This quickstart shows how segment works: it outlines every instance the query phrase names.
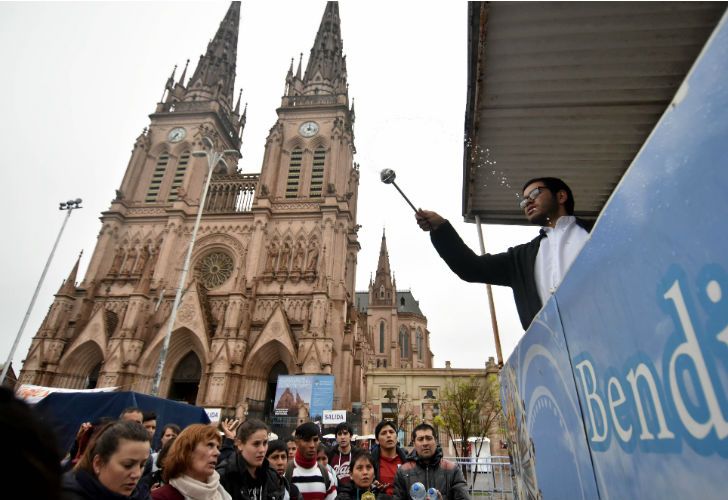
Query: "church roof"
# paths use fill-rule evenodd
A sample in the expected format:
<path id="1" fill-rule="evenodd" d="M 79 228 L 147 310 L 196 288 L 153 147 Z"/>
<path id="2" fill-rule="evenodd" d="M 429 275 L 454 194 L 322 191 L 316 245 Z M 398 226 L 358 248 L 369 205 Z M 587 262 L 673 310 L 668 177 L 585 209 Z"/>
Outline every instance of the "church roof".
<path id="1" fill-rule="evenodd" d="M 410 290 L 396 291 L 396 301 L 398 313 L 412 313 L 424 316 L 419 307 L 419 302 L 414 297 Z M 355 306 L 359 312 L 366 312 L 368 309 L 368 305 L 369 291 L 357 291 L 356 293 Z"/>

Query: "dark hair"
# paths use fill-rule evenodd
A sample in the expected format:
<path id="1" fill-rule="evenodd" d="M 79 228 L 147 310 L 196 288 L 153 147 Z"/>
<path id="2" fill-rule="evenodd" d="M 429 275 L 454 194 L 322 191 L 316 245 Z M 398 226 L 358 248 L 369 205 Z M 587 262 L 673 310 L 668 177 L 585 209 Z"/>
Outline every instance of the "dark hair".
<path id="1" fill-rule="evenodd" d="M 15 397 L 12 391 L 2 386 L 0 390 L 0 440 L 7 451 L 3 476 L 22 486 L 23 497 L 55 500 L 61 498 L 61 454 L 56 445 L 57 438 L 47 425 L 42 423 L 34 409 Z"/>
<path id="2" fill-rule="evenodd" d="M 238 428 L 236 435 L 237 439 L 242 443 L 245 443 L 252 434 L 260 430 L 264 430 L 269 433 L 269 429 L 265 423 L 257 419 L 248 419 L 241 424 Z"/>
<path id="3" fill-rule="evenodd" d="M 284 452 L 287 457 L 287 447 L 286 442 L 280 439 L 269 441 L 268 446 L 266 453 L 266 458 L 270 456 L 272 453 L 280 451 Z"/>
<path id="4" fill-rule="evenodd" d="M 291 436 L 285 438 L 285 442 L 286 444 L 290 442 L 294 442 L 295 444 L 295 437 Z"/>
<path id="5" fill-rule="evenodd" d="M 151 412 L 143 412 L 142 415 L 143 415 L 142 420 L 144 422 L 155 420 L 157 419 L 157 416 L 155 412 L 149 411 Z"/>
<path id="6" fill-rule="evenodd" d="M 384 427 L 389 426 L 396 432 L 397 434 L 398 430 L 393 422 L 389 420 L 383 420 L 379 422 L 375 428 L 375 438 L 378 439 L 379 435 L 379 434 Z"/>
<path id="7" fill-rule="evenodd" d="M 434 437 L 435 434 L 435 430 L 433 426 L 425 422 L 423 422 L 418 425 L 412 430 L 411 437 L 413 441 L 416 439 L 416 435 L 417 431 L 419 431 L 430 430 L 432 433 Z"/>
<path id="8" fill-rule="evenodd" d="M 176 439 L 176 436 L 174 436 L 164 444 L 161 449 L 157 454 L 155 464 L 157 468 L 152 474 L 152 484 L 164 483 L 163 477 L 164 467 L 165 460 L 170 450 L 172 445 Z"/>
<path id="9" fill-rule="evenodd" d="M 327 445 L 321 442 L 320 442 L 317 447 L 317 453 L 321 452 L 322 451 L 328 456 L 330 449 Z"/>
<path id="10" fill-rule="evenodd" d="M 541 182 L 554 194 L 562 190 L 567 193 L 567 199 L 564 205 L 566 211 L 568 215 L 574 215 L 574 207 L 575 203 L 573 194 L 569 186 L 561 179 L 553 177 L 540 177 L 528 180 L 522 187 L 522 192 L 529 185 L 536 182 Z"/>
<path id="11" fill-rule="evenodd" d="M 347 422 L 341 422 L 336 426 L 335 433 L 333 434 L 337 435 L 341 432 L 345 430 L 351 435 L 353 435 L 353 429 L 351 425 Z"/>
<path id="12" fill-rule="evenodd" d="M 136 442 L 150 442 L 148 431 L 140 424 L 132 421 L 116 421 L 104 425 L 94 437 L 81 458 L 74 468 L 76 470 L 83 470 L 95 476 L 93 465 L 93 458 L 98 455 L 105 464 L 118 449 L 120 441 L 123 439 Z"/>
<path id="13" fill-rule="evenodd" d="M 124 417 L 124 415 L 132 413 L 139 413 L 143 415 L 144 415 L 144 413 L 140 408 L 136 407 L 128 407 L 123 410 L 122 411 L 119 416 L 120 419 Z"/>
<path id="14" fill-rule="evenodd" d="M 156 465 L 158 469 L 162 469 L 164 466 L 164 460 L 169 452 L 170 449 L 173 442 L 176 440 L 177 436 L 174 436 L 164 444 L 158 453 L 157 453 L 155 466 Z"/>
<path id="15" fill-rule="evenodd" d="M 161 435 L 160 438 L 164 435 L 167 429 L 171 429 L 172 430 L 178 435 L 180 434 L 182 430 L 179 425 L 178 425 L 174 423 L 167 423 L 162 429 Z"/>
<path id="16" fill-rule="evenodd" d="M 356 448 L 352 455 L 349 466 L 349 470 L 352 471 L 354 468 L 357 461 L 366 460 L 370 462 L 372 466 L 376 468 L 376 466 L 372 454 L 366 449 L 360 448 Z"/>
<path id="17" fill-rule="evenodd" d="M 164 466 L 162 476 L 165 482 L 184 474 L 191 464 L 193 451 L 199 443 L 205 443 L 211 440 L 215 440 L 219 445 L 221 441 L 220 435 L 214 425 L 206 424 L 192 424 L 184 429 L 174 440 L 168 453 L 163 462 Z"/>

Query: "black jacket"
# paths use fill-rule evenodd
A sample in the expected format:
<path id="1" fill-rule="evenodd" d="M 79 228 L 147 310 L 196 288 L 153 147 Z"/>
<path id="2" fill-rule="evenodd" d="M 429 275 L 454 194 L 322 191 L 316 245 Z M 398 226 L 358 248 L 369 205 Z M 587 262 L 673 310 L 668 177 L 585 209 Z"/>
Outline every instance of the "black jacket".
<path id="1" fill-rule="evenodd" d="M 337 495 L 336 500 L 361 500 L 361 495 L 366 492 L 371 491 L 376 495 L 371 489 L 366 489 L 366 490 L 356 487 L 352 481 L 344 484 L 337 487 Z M 380 496 L 377 495 L 377 500 L 380 500 Z"/>
<path id="2" fill-rule="evenodd" d="M 101 484 L 95 476 L 85 471 L 81 470 L 77 471 L 71 470 L 63 475 L 62 480 L 62 494 L 61 498 L 64 500 L 127 500 L 132 497 L 124 496 L 111 491 Z M 138 497 L 144 500 L 150 500 L 151 498 L 148 493 L 143 497 Z"/>
<path id="3" fill-rule="evenodd" d="M 541 240 L 546 235 L 542 232 L 530 242 L 509 248 L 506 253 L 477 255 L 465 244 L 450 223 L 446 222 L 436 230 L 431 232 L 431 240 L 436 250 L 452 271 L 465 281 L 485 283 L 511 287 L 522 325 L 525 331 L 543 305 L 539 296 L 535 280 L 535 263 Z M 586 231 L 590 231 L 593 223 L 576 218 L 576 223 Z"/>
<path id="4" fill-rule="evenodd" d="M 394 500 L 410 500 L 409 492 L 413 483 L 420 482 L 428 489 L 432 487 L 438 490 L 442 495 L 444 500 L 470 500 L 467 484 L 460 468 L 456 463 L 443 459 L 441 447 L 437 446 L 434 456 L 426 462 L 419 458 L 414 451 L 407 458 L 407 462 L 400 467 L 395 477 Z"/>
<path id="5" fill-rule="evenodd" d="M 275 471 L 269 467 L 268 459 L 264 459 L 261 467 L 256 470 L 256 477 L 252 477 L 247 469 L 247 464 L 242 456 L 236 452 L 226 460 L 218 464 L 217 470 L 220 475 L 220 483 L 231 496 L 233 500 L 282 500 L 284 496 L 283 484 Z M 254 495 L 250 492 L 258 490 Z"/>

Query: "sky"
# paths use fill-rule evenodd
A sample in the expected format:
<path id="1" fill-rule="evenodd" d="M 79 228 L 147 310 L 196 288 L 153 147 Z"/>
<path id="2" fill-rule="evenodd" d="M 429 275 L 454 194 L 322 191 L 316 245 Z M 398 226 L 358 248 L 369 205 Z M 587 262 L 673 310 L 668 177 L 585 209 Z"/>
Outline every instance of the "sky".
<path id="1" fill-rule="evenodd" d="M 99 214 L 108 208 L 127 166 L 134 141 L 148 123 L 174 65 L 179 65 L 177 76 L 190 58 L 189 76 L 227 10 L 229 2 L 41 3 L 0 3 L 0 107 L 0 181 L 4 194 L 4 224 L 0 259 L 0 362 L 6 361 L 66 213 L 58 210 L 59 202 L 82 197 L 83 209 L 72 212 L 13 359 L 16 373 L 58 289 L 83 249 L 78 282 L 83 275 L 100 229 Z M 342 1 L 339 5 L 350 95 L 356 102 L 355 142 L 361 171 L 358 214 L 360 250 L 358 259 L 356 290 L 366 290 L 377 263 L 382 233 L 385 229 L 390 261 L 399 289 L 410 289 L 427 318 L 436 368 L 451 360 L 453 368 L 482 367 L 495 352 L 485 285 L 464 283 L 447 268 L 415 222 L 413 212 L 393 187 L 380 183 L 379 170 L 394 168 L 399 185 L 416 206 L 437 211 L 451 221 L 469 246 L 478 252 L 477 227 L 463 222 L 461 212 L 463 138 L 466 94 L 467 6 L 466 1 L 427 3 Z M 235 92 L 242 88 L 248 111 L 239 165 L 246 174 L 260 172 L 266 134 L 274 123 L 290 61 L 303 52 L 305 65 L 325 7 L 324 1 L 255 1 L 242 3 Z M 493 287 L 504 359 L 508 357 L 523 334 L 509 287 Z M 488 226 L 483 226 L 487 252 L 498 252 L 535 237 L 538 227 Z M 518 186 L 524 179 L 511 179 Z"/>

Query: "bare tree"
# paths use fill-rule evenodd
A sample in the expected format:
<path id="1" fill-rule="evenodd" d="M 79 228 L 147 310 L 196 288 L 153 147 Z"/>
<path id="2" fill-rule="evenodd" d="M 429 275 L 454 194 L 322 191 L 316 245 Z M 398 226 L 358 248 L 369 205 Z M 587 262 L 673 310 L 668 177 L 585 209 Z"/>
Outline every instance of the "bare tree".
<path id="1" fill-rule="evenodd" d="M 408 425 L 414 420 L 415 416 L 414 409 L 406 394 L 399 392 L 395 394 L 392 389 L 388 389 L 384 397 L 389 403 L 391 420 L 396 424 L 397 429 L 401 429 L 407 431 Z"/>

